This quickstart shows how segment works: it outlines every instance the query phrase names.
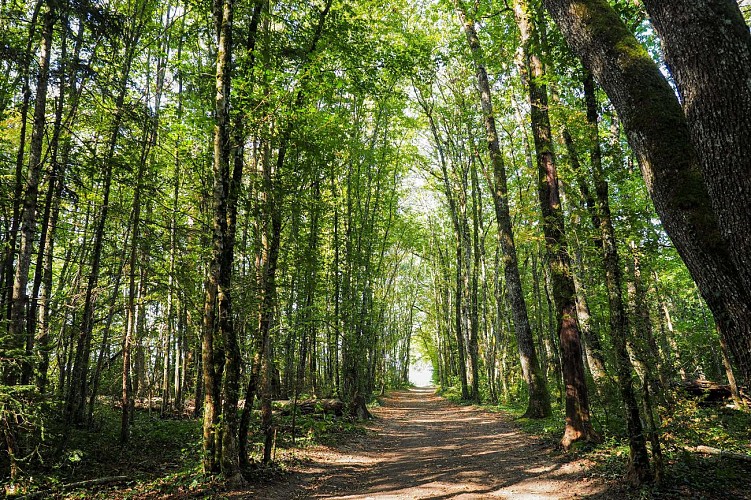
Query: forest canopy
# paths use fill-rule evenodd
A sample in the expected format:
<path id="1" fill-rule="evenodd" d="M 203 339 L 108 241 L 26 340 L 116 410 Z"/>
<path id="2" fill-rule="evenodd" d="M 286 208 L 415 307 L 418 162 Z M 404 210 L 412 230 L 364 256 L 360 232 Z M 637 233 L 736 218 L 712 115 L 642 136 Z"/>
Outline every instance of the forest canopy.
<path id="1" fill-rule="evenodd" d="M 526 418 L 558 420 L 561 447 L 598 446 L 611 436 L 629 446 L 626 478 L 637 485 L 661 478 L 664 453 L 675 445 L 671 419 L 694 391 L 720 399 L 746 420 L 751 368 L 751 162 L 747 151 L 751 128 L 751 5 L 743 0 L 511 0 L 504 2 L 449 0 L 272 1 L 268 0 L 3 0 L 0 12 L 0 402 L 3 442 L 0 473 L 8 494 L 51 486 L 31 481 L 32 471 L 64 462 L 79 432 L 96 437 L 109 410 L 120 446 L 129 447 L 141 412 L 201 423 L 193 455 L 203 472 L 242 486 L 252 464 L 273 462 L 282 405 L 327 400 L 349 419 L 368 419 L 373 397 L 410 384 L 409 367 L 426 363 L 439 390 L 472 403 L 517 405 Z"/>

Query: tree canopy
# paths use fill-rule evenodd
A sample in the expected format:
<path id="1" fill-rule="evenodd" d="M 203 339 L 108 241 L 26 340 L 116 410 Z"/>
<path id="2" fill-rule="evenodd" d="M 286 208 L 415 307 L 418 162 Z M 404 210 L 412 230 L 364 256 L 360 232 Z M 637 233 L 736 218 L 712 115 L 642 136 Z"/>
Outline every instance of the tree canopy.
<path id="1" fill-rule="evenodd" d="M 420 361 L 431 367 L 433 384 L 472 403 L 521 405 L 527 418 L 560 420 L 562 447 L 597 446 L 610 435 L 629 444 L 628 480 L 640 484 L 661 477 L 664 452 L 671 447 L 671 413 L 689 396 L 675 389 L 710 382 L 725 391 L 744 420 L 751 376 L 751 277 L 748 140 L 751 129 L 751 7 L 744 1 L 516 0 L 504 3 L 431 0 L 286 1 L 5 0 L 0 8 L 0 346 L 0 417 L 4 435 L 0 469 L 8 493 L 36 487 L 27 472 L 64 455 L 75 432 L 102 433 L 98 417 L 106 406 L 118 411 L 118 441 L 126 447 L 139 426 L 138 411 L 201 421 L 199 457 L 203 471 L 242 486 L 253 461 L 271 462 L 280 422 L 277 401 L 341 400 L 345 416 L 367 420 L 374 396 L 410 384 L 409 369 Z"/>

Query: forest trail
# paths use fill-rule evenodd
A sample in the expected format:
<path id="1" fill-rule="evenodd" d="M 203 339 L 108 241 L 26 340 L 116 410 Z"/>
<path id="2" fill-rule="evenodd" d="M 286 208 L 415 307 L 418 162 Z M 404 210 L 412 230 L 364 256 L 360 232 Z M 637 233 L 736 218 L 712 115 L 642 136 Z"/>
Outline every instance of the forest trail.
<path id="1" fill-rule="evenodd" d="M 310 461 L 287 485 L 296 487 L 294 495 L 290 489 L 269 491 L 256 490 L 261 498 L 326 498 L 349 499 L 457 499 L 502 498 L 525 499 L 573 498 L 600 496 L 605 488 L 601 482 L 586 478 L 587 464 L 583 461 L 567 461 L 565 457 L 555 456 L 549 446 L 519 430 L 508 415 L 488 412 L 471 406 L 457 406 L 435 395 L 433 389 L 423 388 L 394 392 L 382 399 L 382 406 L 373 410 L 376 419 L 368 425 L 369 433 L 361 438 L 335 448 L 317 448 L 305 453 Z"/>

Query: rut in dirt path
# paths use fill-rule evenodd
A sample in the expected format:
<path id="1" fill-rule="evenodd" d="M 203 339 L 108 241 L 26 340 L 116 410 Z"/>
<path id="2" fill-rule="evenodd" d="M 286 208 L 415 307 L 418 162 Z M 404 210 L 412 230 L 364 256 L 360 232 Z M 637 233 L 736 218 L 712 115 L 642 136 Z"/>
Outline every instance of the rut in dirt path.
<path id="1" fill-rule="evenodd" d="M 360 440 L 343 447 L 313 451 L 310 456 L 314 463 L 307 472 L 309 479 L 304 496 L 308 498 L 387 499 L 427 498 L 438 499 L 501 498 L 527 499 L 538 498 L 567 498 L 597 496 L 605 489 L 601 483 L 587 478 L 584 461 L 569 461 L 551 454 L 552 448 L 520 431 L 509 416 L 452 404 L 434 394 L 432 389 L 414 389 L 391 393 L 373 413 L 377 418 L 368 427 L 372 432 Z"/>

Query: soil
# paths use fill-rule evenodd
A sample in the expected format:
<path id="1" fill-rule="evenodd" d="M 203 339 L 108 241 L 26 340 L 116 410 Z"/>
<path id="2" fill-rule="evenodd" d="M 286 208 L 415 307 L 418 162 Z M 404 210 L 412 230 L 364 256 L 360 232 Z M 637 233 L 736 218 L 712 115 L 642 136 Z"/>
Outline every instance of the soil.
<path id="1" fill-rule="evenodd" d="M 470 499 L 489 498 L 544 499 L 599 497 L 604 494 L 608 485 L 587 475 L 590 464 L 582 460 L 569 459 L 549 445 L 521 431 L 509 415 L 488 412 L 476 407 L 455 405 L 435 395 L 432 388 L 393 392 L 382 400 L 382 406 L 373 410 L 375 419 L 368 424 L 369 432 L 364 436 L 335 447 L 318 447 L 305 451 L 305 459 L 298 469 L 276 484 L 258 485 L 243 492 L 243 497 L 270 499 L 310 498 L 317 499 Z"/>

